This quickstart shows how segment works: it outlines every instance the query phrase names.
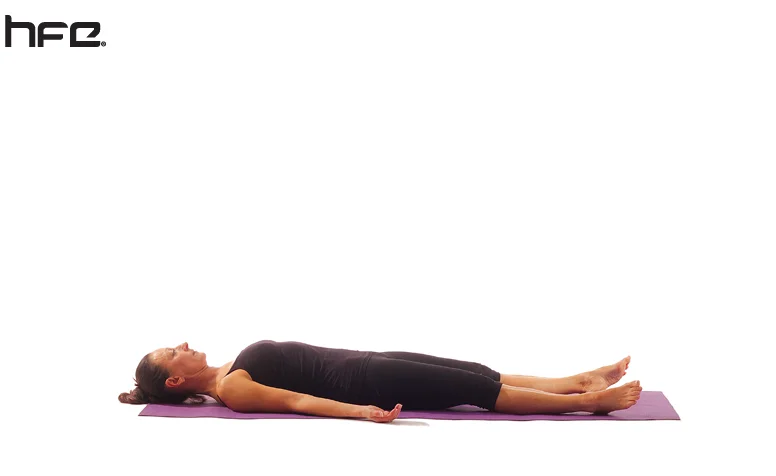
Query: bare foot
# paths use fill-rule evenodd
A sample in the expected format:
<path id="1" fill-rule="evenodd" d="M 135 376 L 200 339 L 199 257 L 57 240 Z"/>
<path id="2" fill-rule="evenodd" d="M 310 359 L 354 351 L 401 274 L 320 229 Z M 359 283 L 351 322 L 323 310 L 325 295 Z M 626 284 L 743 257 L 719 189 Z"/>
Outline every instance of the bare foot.
<path id="1" fill-rule="evenodd" d="M 591 401 L 591 411 L 596 414 L 606 414 L 612 411 L 627 409 L 634 405 L 640 397 L 642 389 L 640 385 L 640 381 L 637 380 L 621 386 L 597 392 L 590 393 Z"/>
<path id="2" fill-rule="evenodd" d="M 594 392 L 603 390 L 618 382 L 626 373 L 631 357 L 627 357 L 612 365 L 601 367 L 595 370 L 581 374 L 581 383 L 582 393 L 589 392 Z"/>

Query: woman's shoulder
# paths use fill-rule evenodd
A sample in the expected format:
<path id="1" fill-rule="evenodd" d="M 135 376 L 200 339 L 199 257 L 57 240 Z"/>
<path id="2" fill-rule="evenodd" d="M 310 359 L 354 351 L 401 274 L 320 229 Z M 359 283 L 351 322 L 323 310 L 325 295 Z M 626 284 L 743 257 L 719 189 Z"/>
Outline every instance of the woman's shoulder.
<path id="1" fill-rule="evenodd" d="M 235 369 L 220 379 L 216 387 L 216 392 L 219 396 L 219 397 L 247 380 L 252 381 L 250 374 L 245 369 Z"/>
<path id="2" fill-rule="evenodd" d="M 251 375 L 244 369 L 234 369 L 229 373 L 222 378 L 219 382 L 219 386 L 223 386 L 228 384 L 237 380 L 252 380 Z"/>

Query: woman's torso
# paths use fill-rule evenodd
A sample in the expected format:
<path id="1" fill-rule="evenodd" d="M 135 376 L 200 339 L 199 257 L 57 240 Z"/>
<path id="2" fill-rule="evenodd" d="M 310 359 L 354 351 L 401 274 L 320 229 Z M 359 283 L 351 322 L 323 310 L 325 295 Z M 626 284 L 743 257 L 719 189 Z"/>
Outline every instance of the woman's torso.
<path id="1" fill-rule="evenodd" d="M 261 384 L 330 399 L 347 402 L 356 401 L 363 386 L 364 375 L 369 361 L 375 352 L 323 347 L 295 341 L 285 341 L 261 340 L 248 346 L 237 356 L 226 375 L 240 369 L 246 371 L 252 380 Z"/>

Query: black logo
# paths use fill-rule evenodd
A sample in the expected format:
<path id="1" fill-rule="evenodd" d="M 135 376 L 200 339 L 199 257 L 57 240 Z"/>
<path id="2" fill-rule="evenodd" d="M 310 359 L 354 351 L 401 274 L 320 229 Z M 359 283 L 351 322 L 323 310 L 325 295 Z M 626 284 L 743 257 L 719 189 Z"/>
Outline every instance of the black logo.
<path id="1" fill-rule="evenodd" d="M 75 22 L 69 27 L 65 22 L 42 22 L 37 27 L 37 47 L 44 47 L 44 40 L 62 40 L 64 35 L 57 33 L 46 33 L 47 29 L 61 28 L 70 29 L 70 47 L 94 47 L 105 46 L 105 43 L 95 40 L 77 40 L 77 31 L 80 29 L 92 29 L 86 38 L 95 38 L 100 32 L 100 22 Z M 19 29 L 27 29 L 29 33 L 29 47 L 35 47 L 36 27 L 33 23 L 27 22 L 13 22 L 11 15 L 5 15 L 5 47 L 12 47 L 12 31 L 14 28 Z"/>

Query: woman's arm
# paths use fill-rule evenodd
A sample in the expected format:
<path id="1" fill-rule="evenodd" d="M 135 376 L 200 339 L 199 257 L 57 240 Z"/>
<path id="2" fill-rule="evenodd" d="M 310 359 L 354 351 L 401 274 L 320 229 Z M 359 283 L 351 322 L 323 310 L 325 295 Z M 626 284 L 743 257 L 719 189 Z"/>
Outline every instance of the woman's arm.
<path id="1" fill-rule="evenodd" d="M 362 418 L 366 416 L 364 406 L 356 405 L 323 398 L 316 397 L 311 395 L 302 394 L 293 404 L 294 412 L 321 416 L 347 418 Z"/>
<path id="2" fill-rule="evenodd" d="M 249 412 L 303 413 L 319 416 L 351 418 L 364 418 L 368 409 L 364 406 L 350 404 L 260 384 L 236 372 L 231 375 L 219 385 L 218 394 L 225 405 L 234 411 Z"/>

